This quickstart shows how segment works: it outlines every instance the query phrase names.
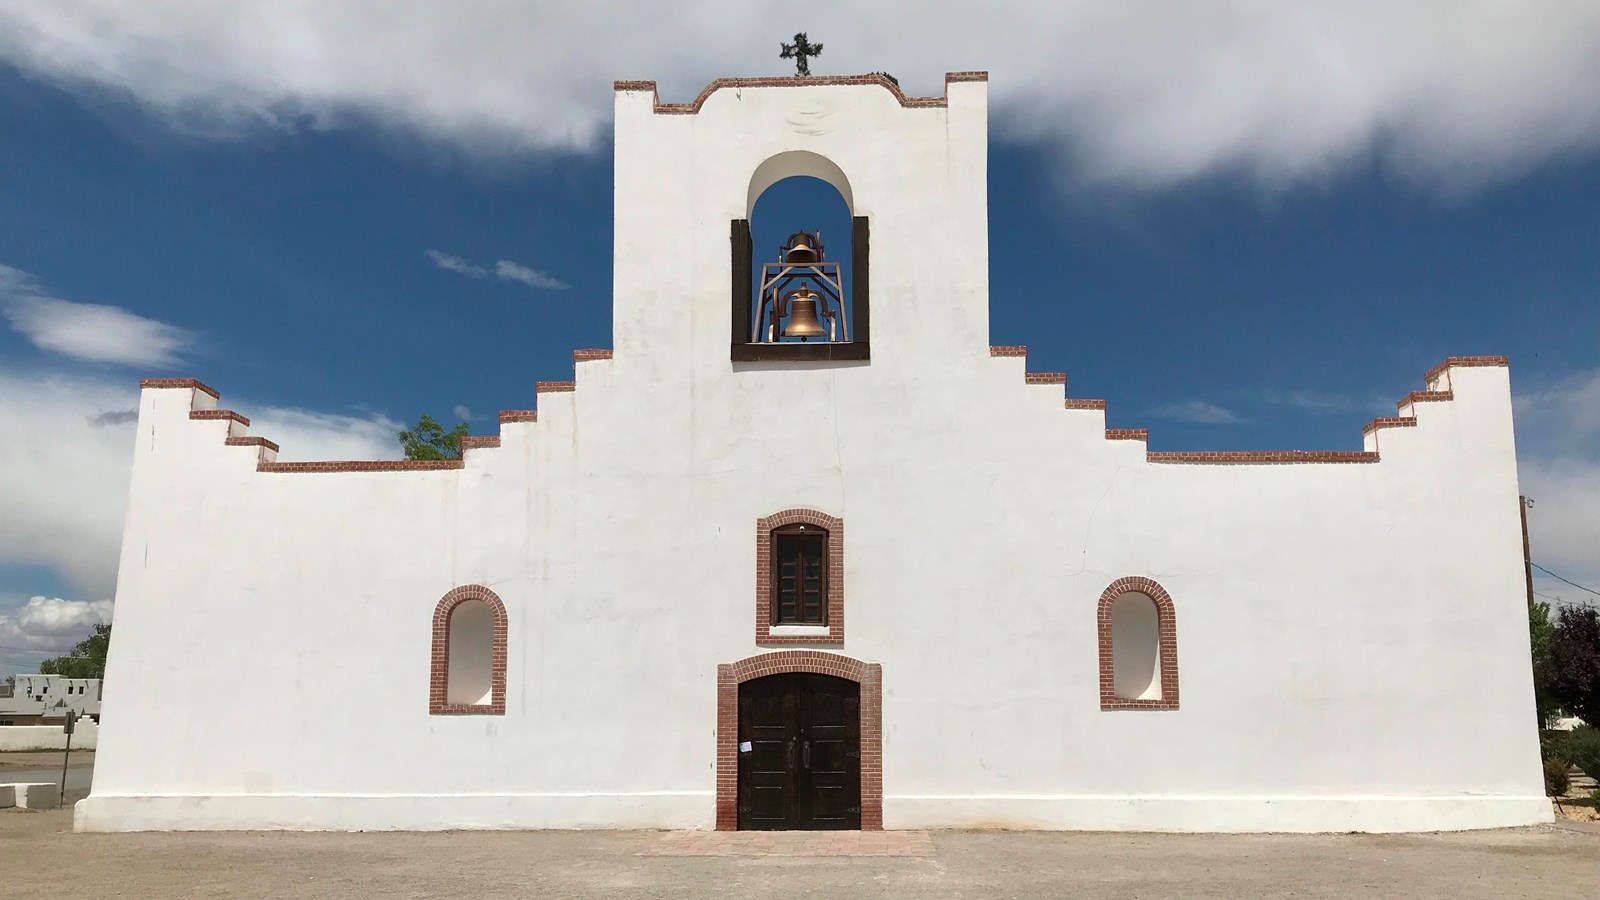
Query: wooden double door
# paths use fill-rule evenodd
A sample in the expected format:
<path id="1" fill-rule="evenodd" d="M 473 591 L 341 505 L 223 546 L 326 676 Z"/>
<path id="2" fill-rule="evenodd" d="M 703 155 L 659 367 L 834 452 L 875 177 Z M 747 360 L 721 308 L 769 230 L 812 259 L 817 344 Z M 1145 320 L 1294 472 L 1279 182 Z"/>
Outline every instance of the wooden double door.
<path id="1" fill-rule="evenodd" d="M 860 828 L 860 685 L 853 681 L 825 675 L 798 673 L 767 676 L 739 685 L 738 828 L 752 830 L 839 830 Z"/>

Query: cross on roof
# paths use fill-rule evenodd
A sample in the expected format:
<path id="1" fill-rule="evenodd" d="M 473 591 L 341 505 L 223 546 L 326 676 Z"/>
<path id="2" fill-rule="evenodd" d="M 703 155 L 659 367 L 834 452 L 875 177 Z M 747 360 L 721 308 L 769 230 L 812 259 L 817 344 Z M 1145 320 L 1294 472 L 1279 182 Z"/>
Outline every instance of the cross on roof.
<path id="1" fill-rule="evenodd" d="M 794 43 L 781 43 L 780 59 L 795 59 L 797 67 L 797 76 L 810 76 L 809 58 L 819 56 L 823 50 L 823 44 L 812 44 L 808 41 L 806 32 L 794 34 Z"/>

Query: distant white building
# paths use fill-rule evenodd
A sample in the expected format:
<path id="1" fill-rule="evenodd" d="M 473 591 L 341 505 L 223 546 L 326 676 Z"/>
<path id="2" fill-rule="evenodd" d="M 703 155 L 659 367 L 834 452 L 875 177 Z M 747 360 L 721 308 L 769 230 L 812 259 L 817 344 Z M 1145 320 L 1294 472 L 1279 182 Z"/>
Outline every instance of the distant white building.
<path id="1" fill-rule="evenodd" d="M 537 408 L 501 412 L 497 434 L 466 438 L 463 460 L 287 462 L 208 386 L 188 378 L 143 383 L 109 662 L 110 689 L 92 795 L 76 808 L 82 830 L 247 828 L 414 829 L 575 827 L 856 828 L 984 827 L 1193 831 L 1407 831 L 1514 826 L 1550 820 L 1535 729 L 1509 373 L 1504 356 L 1451 357 L 1397 393 L 1397 414 L 1350 426 L 1354 450 L 1150 451 L 1144 428 L 1107 428 L 1105 400 L 1066 397 L 1064 373 L 1031 372 L 1022 346 L 990 346 L 987 75 L 951 73 L 942 97 L 908 97 L 883 77 L 719 79 L 691 103 L 661 103 L 650 81 L 615 85 L 614 348 L 577 351 L 572 379 L 536 383 Z M 802 174 L 833 184 L 854 218 L 850 233 L 825 236 L 850 265 L 802 232 L 778 248 L 752 247 L 750 218 L 763 191 Z M 1136 368 L 1150 349 L 1136 334 L 1101 334 Z M 1323 372 L 1282 371 L 1283 384 L 1315 385 Z M 458 361 L 514 369 L 513 359 Z M 1396 322 L 1411 334 L 1438 322 Z"/>
<path id="2" fill-rule="evenodd" d="M 88 716 L 98 720 L 100 712 L 102 685 L 101 679 L 68 678 L 51 674 L 20 674 L 15 676 L 15 683 L 8 694 L 0 688 L 0 726 L 14 725 L 56 724 L 64 721 L 67 711 L 72 710 L 80 716 Z"/>

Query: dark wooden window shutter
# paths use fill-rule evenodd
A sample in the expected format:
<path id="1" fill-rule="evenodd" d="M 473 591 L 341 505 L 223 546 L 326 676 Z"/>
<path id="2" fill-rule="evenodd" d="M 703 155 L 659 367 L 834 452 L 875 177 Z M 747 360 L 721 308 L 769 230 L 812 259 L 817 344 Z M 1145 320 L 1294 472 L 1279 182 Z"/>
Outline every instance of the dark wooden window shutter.
<path id="1" fill-rule="evenodd" d="M 827 533 L 813 526 L 802 526 L 792 529 L 781 529 L 772 535 L 773 624 L 826 625 L 828 561 L 826 557 Z"/>
<path id="2" fill-rule="evenodd" d="M 753 294 L 752 241 L 749 221 L 745 219 L 731 220 L 730 234 L 732 269 L 731 301 L 732 305 L 732 320 L 731 343 L 736 347 L 750 342 L 754 300 Z"/>

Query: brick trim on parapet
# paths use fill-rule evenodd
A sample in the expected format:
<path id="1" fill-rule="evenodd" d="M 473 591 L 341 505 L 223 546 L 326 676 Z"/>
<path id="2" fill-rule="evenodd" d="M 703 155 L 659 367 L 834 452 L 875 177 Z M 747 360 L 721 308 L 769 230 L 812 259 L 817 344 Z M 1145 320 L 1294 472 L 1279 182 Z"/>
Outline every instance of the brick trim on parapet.
<path id="1" fill-rule="evenodd" d="M 1379 453 L 1369 451 L 1315 451 L 1289 450 L 1285 451 L 1206 451 L 1188 452 L 1166 451 L 1147 451 L 1146 457 L 1148 462 L 1157 463 L 1375 463 L 1379 461 Z"/>
<path id="2" fill-rule="evenodd" d="M 861 831 L 878 831 L 883 829 L 882 738 L 882 666 L 823 651 L 787 650 L 760 654 L 717 667 L 717 701 L 715 818 L 717 830 L 736 830 L 738 825 L 737 795 L 738 787 L 738 687 L 744 682 L 769 675 L 799 672 L 830 675 L 859 683 Z"/>
<path id="3" fill-rule="evenodd" d="M 1396 403 L 1397 412 L 1402 410 L 1406 407 L 1421 402 L 1441 402 L 1453 400 L 1453 391 L 1438 391 L 1422 390 L 1420 391 L 1412 391 Z"/>
<path id="4" fill-rule="evenodd" d="M 1141 428 L 1109 428 L 1105 430 L 1106 440 L 1127 440 L 1148 441 L 1148 430 Z"/>
<path id="5" fill-rule="evenodd" d="M 246 427 L 250 426 L 250 419 L 234 411 L 225 409 L 211 409 L 209 410 L 190 410 L 188 417 L 192 420 L 229 420 L 240 424 Z"/>
<path id="6" fill-rule="evenodd" d="M 502 410 L 499 414 L 498 419 L 501 424 L 512 422 L 537 422 L 537 410 Z"/>
<path id="7" fill-rule="evenodd" d="M 446 593 L 436 606 L 432 627 L 432 649 L 430 663 L 429 715 L 504 715 L 506 703 L 507 620 L 506 607 L 496 593 L 483 585 L 471 584 L 457 587 Z M 449 642 L 449 620 L 454 608 L 469 600 L 480 600 L 489 607 L 493 619 L 491 654 L 491 703 L 481 705 L 448 703 Z"/>
<path id="8" fill-rule="evenodd" d="M 875 85 L 885 88 L 892 94 L 903 108 L 941 108 L 947 106 L 949 84 L 959 82 L 988 81 L 988 73 L 979 71 L 946 72 L 944 83 L 947 91 L 943 97 L 908 97 L 898 86 L 882 75 L 734 77 L 716 79 L 702 89 L 692 102 L 671 104 L 661 103 L 656 81 L 650 80 L 619 80 L 614 82 L 614 91 L 649 91 L 653 94 L 653 113 L 672 115 L 696 115 L 712 94 L 719 90 L 752 88 Z"/>
<path id="9" fill-rule="evenodd" d="M 1399 427 L 1414 427 L 1418 424 L 1414 417 L 1376 417 L 1362 427 L 1363 436 L 1381 429 Z"/>
<path id="10" fill-rule="evenodd" d="M 193 378 L 149 378 L 140 380 L 140 389 L 153 389 L 188 388 L 199 390 L 211 396 L 215 399 L 221 399 L 218 391 Z"/>
<path id="11" fill-rule="evenodd" d="M 262 462 L 257 465 L 257 471 L 267 473 L 312 473 L 425 471 L 460 469 L 464 468 L 464 460 L 361 460 L 282 462 Z"/>
<path id="12" fill-rule="evenodd" d="M 1169 594 L 1156 581 L 1138 576 L 1121 578 L 1109 585 L 1101 595 L 1097 607 L 1097 632 L 1099 660 L 1099 695 L 1101 710 L 1130 710 L 1134 709 L 1175 710 L 1179 708 L 1178 662 L 1174 604 Z M 1141 592 L 1152 598 L 1157 608 L 1159 660 L 1162 698 L 1154 700 L 1139 700 L 1116 697 L 1113 654 L 1112 609 L 1118 597 L 1131 592 Z"/>
<path id="13" fill-rule="evenodd" d="M 1429 370 L 1424 377 L 1425 383 L 1431 383 L 1442 373 L 1447 369 L 1457 367 L 1503 367 L 1509 365 L 1509 358 L 1505 356 L 1494 356 L 1470 356 L 1448 357 L 1442 362 Z"/>
<path id="14" fill-rule="evenodd" d="M 269 449 L 275 453 L 279 451 L 279 445 L 269 439 L 258 436 L 245 436 L 241 437 L 229 437 L 225 439 L 225 446 L 255 446 Z"/>
<path id="15" fill-rule="evenodd" d="M 1005 345 L 997 346 L 993 345 L 989 348 L 991 357 L 1027 357 L 1027 350 L 1026 346 L 1018 345 Z"/>
<path id="16" fill-rule="evenodd" d="M 1367 464 L 1380 462 L 1380 453 L 1375 451 L 1316 451 L 1289 450 L 1285 451 L 1214 451 L 1189 452 L 1147 451 L 1146 460 L 1152 463 L 1274 464 L 1297 463 L 1344 463 Z M 1431 385 L 1446 370 L 1453 367 L 1484 367 L 1509 365 L 1508 356 L 1464 356 L 1449 357 L 1424 375 L 1424 382 Z M 1454 396 L 1451 390 L 1422 390 L 1410 392 L 1396 404 L 1397 412 L 1402 412 L 1417 403 L 1453 401 Z M 1362 428 L 1363 436 L 1387 428 L 1416 427 L 1418 423 L 1414 416 L 1375 417 Z M 1067 400 L 1067 408 L 1104 408 L 1104 401 L 1079 401 Z M 1130 438 L 1141 429 L 1122 429 L 1123 436 Z M 1112 439 L 1114 430 L 1107 429 L 1107 437 Z"/>
<path id="17" fill-rule="evenodd" d="M 1065 400 L 1065 409 L 1074 410 L 1097 410 L 1104 411 L 1107 407 L 1105 399 L 1091 399 L 1069 398 Z"/>
<path id="18" fill-rule="evenodd" d="M 791 508 L 756 519 L 756 563 L 755 643 L 760 646 L 805 645 L 836 645 L 844 643 L 844 524 L 842 519 L 813 509 Z M 823 529 L 828 534 L 827 547 L 827 635 L 772 635 L 772 534 L 775 529 L 794 524 L 812 525 Z"/>
<path id="19" fill-rule="evenodd" d="M 576 381 L 538 381 L 535 385 L 535 393 L 575 392 L 576 388 Z"/>
<path id="20" fill-rule="evenodd" d="M 1039 384 L 1043 385 L 1056 384 L 1065 386 L 1067 382 L 1067 377 L 1065 373 L 1056 372 L 1044 373 L 1034 373 L 1030 372 L 1025 374 L 1025 384 Z"/>

